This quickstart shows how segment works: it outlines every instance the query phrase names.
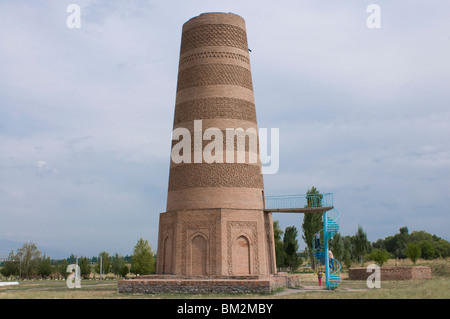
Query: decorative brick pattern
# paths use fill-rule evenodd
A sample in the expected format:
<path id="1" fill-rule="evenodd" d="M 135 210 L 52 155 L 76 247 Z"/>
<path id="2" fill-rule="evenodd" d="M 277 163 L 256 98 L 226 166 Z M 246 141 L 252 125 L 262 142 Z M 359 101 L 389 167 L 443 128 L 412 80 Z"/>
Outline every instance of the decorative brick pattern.
<path id="1" fill-rule="evenodd" d="M 232 150 L 235 154 L 239 151 L 251 152 L 254 153 L 256 159 L 254 162 L 250 162 L 250 158 L 246 157 L 245 160 L 238 162 L 236 158 L 232 160 L 233 163 L 240 163 L 253 164 L 258 162 L 259 146 L 257 133 L 253 135 L 251 131 L 247 132 L 240 130 L 232 131 L 227 133 L 226 130 L 220 130 L 220 135 L 218 130 L 213 132 L 222 137 L 222 145 L 221 149 L 223 153 L 224 157 L 223 163 L 230 163 L 230 161 L 226 161 L 225 157 L 227 151 L 231 152 Z M 208 144 L 213 143 L 212 145 L 216 146 L 217 141 L 215 141 L 215 136 L 210 140 L 206 139 L 202 139 L 201 151 L 203 152 Z M 191 133 L 191 146 L 190 150 L 191 154 L 191 159 L 190 163 L 194 163 L 194 155 L 195 147 L 194 149 L 195 142 L 193 137 L 194 133 Z M 172 150 L 177 143 L 183 143 L 183 138 L 180 138 L 180 140 L 172 140 Z M 181 149 L 178 155 L 182 156 L 185 150 Z M 216 148 L 220 148 L 218 144 Z M 204 133 L 197 133 L 202 135 Z M 227 138 L 228 133 L 229 135 Z"/>
<path id="2" fill-rule="evenodd" d="M 169 184 L 169 191 L 192 188 L 211 187 L 230 187 L 263 188 L 263 177 L 259 166 L 235 163 L 231 164 L 224 163 L 202 164 L 189 164 L 177 166 L 170 169 Z"/>
<path id="3" fill-rule="evenodd" d="M 238 48 L 248 52 L 247 36 L 245 30 L 236 26 L 225 24 L 206 24 L 193 27 L 183 32 L 182 36 L 181 51 L 180 49 L 181 54 L 195 48 L 209 46 L 229 46 Z"/>
<path id="4" fill-rule="evenodd" d="M 253 91 L 249 90 L 246 88 L 240 86 L 220 85 L 215 85 L 209 86 L 194 87 L 187 89 L 182 90 L 177 92 L 176 97 L 176 103 L 178 104 L 187 101 L 201 98 L 220 97 L 226 97 L 242 99 L 249 101 L 253 103 L 255 102 Z"/>
<path id="5" fill-rule="evenodd" d="M 166 274 L 171 274 L 173 270 L 173 266 L 174 236 L 174 228 L 172 223 L 168 225 L 160 225 L 160 229 L 159 234 L 160 238 L 162 239 L 159 244 L 158 250 L 161 254 L 160 259 L 161 262 L 157 264 L 157 273 Z"/>
<path id="6" fill-rule="evenodd" d="M 248 64 L 250 64 L 249 58 L 245 55 L 231 52 L 226 52 L 222 51 L 222 52 L 207 51 L 205 52 L 201 52 L 185 56 L 181 58 L 180 59 L 180 65 L 189 62 L 200 59 L 212 58 L 221 59 L 234 59 L 239 60 Z"/>
<path id="7" fill-rule="evenodd" d="M 251 252 L 250 255 L 251 258 L 250 263 L 251 274 L 259 274 L 259 260 L 258 245 L 259 247 L 257 232 L 257 223 L 250 221 L 227 221 L 227 259 L 228 275 L 240 275 L 233 273 L 233 246 L 238 237 L 243 236 L 249 241 L 250 249 Z M 243 266 L 248 268 L 248 265 L 243 265 Z M 239 263 L 239 261 L 234 261 L 235 263 Z"/>
<path id="8" fill-rule="evenodd" d="M 183 122 L 190 122 L 194 120 L 220 118 L 245 120 L 251 122 L 256 123 L 256 113 L 254 104 L 245 100 L 236 98 L 218 97 L 211 98 L 204 98 L 186 101 L 176 105 L 174 119 L 174 126 Z"/>
<path id="9" fill-rule="evenodd" d="M 184 220 L 182 224 L 182 230 L 181 234 L 183 239 L 183 246 L 181 260 L 181 270 L 183 275 L 187 275 L 187 252 L 190 251 L 191 245 L 190 238 L 193 237 L 192 232 L 194 235 L 203 234 L 208 243 L 208 249 L 209 251 L 207 263 L 208 264 L 207 275 L 216 275 L 216 220 L 200 220 L 188 221 Z"/>
<path id="10" fill-rule="evenodd" d="M 202 65 L 197 65 L 183 70 L 179 72 L 177 86 L 177 91 L 188 88 L 209 85 L 232 85 L 241 86 L 250 90 L 253 90 L 252 83 L 251 72 L 247 69 L 240 66 L 228 64 L 204 64 Z"/>

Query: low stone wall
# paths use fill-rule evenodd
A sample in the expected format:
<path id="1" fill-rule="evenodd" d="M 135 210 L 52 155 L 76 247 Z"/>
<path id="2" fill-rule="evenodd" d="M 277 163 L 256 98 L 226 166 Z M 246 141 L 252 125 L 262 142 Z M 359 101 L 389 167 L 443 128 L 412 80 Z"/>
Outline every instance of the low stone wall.
<path id="1" fill-rule="evenodd" d="M 423 266 L 416 266 L 412 267 L 380 267 L 381 273 L 381 280 L 402 280 L 423 279 L 427 279 L 431 278 L 431 268 Z M 348 271 L 348 278 L 351 280 L 367 280 L 368 276 L 373 275 L 373 270 L 367 273 L 367 268 L 350 268 Z"/>
<path id="2" fill-rule="evenodd" d="M 268 294 L 278 289 L 288 287 L 295 287 L 300 285 L 300 275 L 278 275 L 266 278 L 252 279 L 247 278 L 239 279 L 224 278 L 224 279 L 179 278 L 168 276 L 160 276 L 156 275 L 154 279 L 150 276 L 129 280 L 121 280 L 118 284 L 118 293 L 142 293 L 149 294 L 172 293 L 197 294 L 220 293 L 243 294 L 247 293 Z"/>
<path id="3" fill-rule="evenodd" d="M 285 287 L 289 288 L 293 288 L 298 287 L 301 285 L 301 276 L 297 274 L 279 273 L 278 273 L 275 278 L 278 277 L 280 277 L 284 279 L 285 281 Z"/>

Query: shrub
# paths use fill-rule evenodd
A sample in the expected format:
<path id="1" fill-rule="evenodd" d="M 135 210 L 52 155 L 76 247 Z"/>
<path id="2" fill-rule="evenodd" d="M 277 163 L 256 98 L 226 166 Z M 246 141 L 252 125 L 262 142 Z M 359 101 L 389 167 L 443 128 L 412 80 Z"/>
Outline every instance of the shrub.
<path id="1" fill-rule="evenodd" d="M 370 258 L 374 261 L 381 267 L 382 267 L 385 262 L 389 259 L 390 255 L 385 249 L 375 249 L 369 254 Z"/>
<path id="2" fill-rule="evenodd" d="M 408 258 L 415 264 L 417 260 L 421 255 L 421 250 L 419 246 L 413 243 L 409 243 L 406 248 L 405 253 Z"/>

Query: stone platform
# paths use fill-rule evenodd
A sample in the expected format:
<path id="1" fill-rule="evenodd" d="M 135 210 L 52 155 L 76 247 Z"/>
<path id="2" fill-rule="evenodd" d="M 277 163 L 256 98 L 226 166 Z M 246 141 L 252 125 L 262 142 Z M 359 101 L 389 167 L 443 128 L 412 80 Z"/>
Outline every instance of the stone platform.
<path id="1" fill-rule="evenodd" d="M 380 267 L 380 272 L 381 280 L 408 280 L 427 279 L 431 279 L 431 268 L 426 266 L 421 266 L 405 267 L 399 266 L 397 267 Z M 367 268 L 350 268 L 348 271 L 349 280 L 366 280 L 374 272 L 367 272 Z"/>
<path id="2" fill-rule="evenodd" d="M 251 276 L 233 276 L 216 278 L 206 277 L 192 277 L 188 278 L 180 276 L 170 275 L 154 275 L 140 276 L 135 279 L 118 281 L 118 293 L 142 293 L 149 294 L 170 293 L 193 294 L 223 293 L 238 294 L 252 293 L 263 294 L 268 294 L 281 288 L 292 288 L 300 286 L 300 275 L 280 274 L 267 277 Z"/>

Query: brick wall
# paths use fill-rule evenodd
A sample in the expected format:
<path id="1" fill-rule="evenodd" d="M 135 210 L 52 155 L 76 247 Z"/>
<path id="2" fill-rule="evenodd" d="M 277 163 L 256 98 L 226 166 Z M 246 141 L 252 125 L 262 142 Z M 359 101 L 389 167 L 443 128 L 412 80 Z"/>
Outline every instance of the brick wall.
<path id="1" fill-rule="evenodd" d="M 290 275 L 276 276 L 265 279 L 254 279 L 243 277 L 240 279 L 202 279 L 198 278 L 184 279 L 180 278 L 168 279 L 165 277 L 156 275 L 152 280 L 152 276 L 145 276 L 144 279 L 123 280 L 119 281 L 118 288 L 119 293 L 138 293 L 153 294 L 168 293 L 197 294 L 220 293 L 240 294 L 247 293 L 257 293 L 268 294 L 278 289 L 288 287 L 295 287 L 300 285 L 300 276 L 296 275 Z"/>
<path id="2" fill-rule="evenodd" d="M 431 268 L 423 266 L 417 266 L 415 267 L 381 267 L 381 280 L 402 280 L 423 279 L 427 279 L 431 278 Z M 366 268 L 350 268 L 348 271 L 348 276 L 350 280 L 366 280 L 374 271 L 368 272 Z"/>

